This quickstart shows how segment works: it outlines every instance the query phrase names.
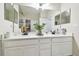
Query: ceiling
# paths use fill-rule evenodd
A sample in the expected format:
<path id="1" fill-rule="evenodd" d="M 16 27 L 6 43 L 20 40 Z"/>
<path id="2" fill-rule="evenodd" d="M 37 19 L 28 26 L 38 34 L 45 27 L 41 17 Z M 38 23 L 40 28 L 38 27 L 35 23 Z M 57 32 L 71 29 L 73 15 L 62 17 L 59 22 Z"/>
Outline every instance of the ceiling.
<path id="1" fill-rule="evenodd" d="M 32 7 L 38 9 L 39 9 L 40 5 L 39 7 L 39 4 L 42 4 L 42 7 L 46 9 L 47 9 L 51 10 L 49 9 L 54 10 L 59 10 L 61 6 L 61 3 L 20 3 L 19 5 Z"/>
<path id="2" fill-rule="evenodd" d="M 38 18 L 37 14 L 38 16 L 38 10 L 37 10 L 34 8 L 26 6 L 20 6 L 19 9 L 20 14 L 24 16 L 25 17 L 35 19 L 36 18 L 37 19 Z"/>
<path id="3" fill-rule="evenodd" d="M 21 3 L 21 4 L 19 4 L 20 7 L 19 8 L 21 9 L 19 10 L 21 14 L 23 14 L 24 16 L 28 18 L 38 18 L 37 14 L 38 15 L 39 12 L 39 9 L 36 9 L 36 7 L 38 7 L 39 5 L 38 3 L 35 4 L 35 3 Z M 61 4 L 60 3 L 50 3 L 50 4 L 43 3 L 43 9 L 45 6 L 47 9 L 44 9 L 43 13 L 44 13 L 44 15 L 48 13 L 50 11 L 60 10 Z M 46 6 L 47 5 L 47 6 Z M 48 7 L 48 8 L 47 7 Z"/>

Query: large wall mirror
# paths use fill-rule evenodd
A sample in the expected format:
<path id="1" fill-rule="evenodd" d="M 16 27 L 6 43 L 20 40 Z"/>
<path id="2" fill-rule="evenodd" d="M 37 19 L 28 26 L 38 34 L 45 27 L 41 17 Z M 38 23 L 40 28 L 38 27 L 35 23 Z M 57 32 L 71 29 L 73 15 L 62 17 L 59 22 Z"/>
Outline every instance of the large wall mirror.
<path id="1" fill-rule="evenodd" d="M 9 21 L 13 22 L 14 18 L 14 14 L 13 5 L 12 7 L 11 3 L 5 3 L 4 6 L 4 19 Z"/>
<path id="2" fill-rule="evenodd" d="M 14 7 L 15 6 L 10 3 L 4 3 L 4 19 L 11 22 L 18 23 L 17 19 L 18 21 L 18 13 Z"/>
<path id="3" fill-rule="evenodd" d="M 46 24 L 45 25 L 44 30 L 42 31 L 47 32 L 51 31 L 54 24 L 55 15 L 59 13 L 60 13 L 60 4 L 54 3 L 47 3 L 49 4 L 45 3 L 35 3 L 37 4 L 31 3 L 26 3 L 24 4 L 19 4 L 19 28 L 21 28 L 22 27 L 24 23 L 26 23 L 27 31 L 31 31 L 29 32 L 35 31 L 33 24 L 37 23 L 37 22 L 41 24 L 42 23 Z M 60 21 L 60 20 L 59 19 L 59 21 Z M 53 25 L 52 26 L 52 24 L 53 24 Z"/>
<path id="4" fill-rule="evenodd" d="M 45 23 L 45 27 L 43 31 L 46 32 L 52 31 L 51 30 L 55 27 L 53 26 L 58 25 L 70 23 L 70 16 L 71 10 L 69 9 L 70 10 L 66 10 L 62 12 L 61 9 L 61 4 L 59 3 L 18 3 L 14 4 L 8 3 L 4 3 L 4 16 L 5 20 L 12 22 L 13 22 L 13 26 L 14 24 L 19 24 L 17 25 L 20 30 L 22 27 L 22 26 L 26 26 L 27 27 L 26 31 L 28 32 L 32 32 L 35 31 L 35 27 L 34 29 L 33 24 L 38 23 Z M 14 5 L 17 5 L 18 7 L 18 13 L 17 11 L 14 7 Z M 14 28 L 17 28 L 14 26 L 13 29 L 14 31 Z"/>
<path id="5" fill-rule="evenodd" d="M 72 9 L 67 9 L 69 10 L 61 11 L 61 13 L 56 15 L 55 18 L 55 25 L 65 24 L 70 23 L 71 10 Z"/>
<path id="6" fill-rule="evenodd" d="M 35 31 L 35 27 L 34 29 L 33 24 L 38 23 L 45 23 L 45 27 L 43 31 L 46 32 L 48 32 L 52 30 L 52 28 L 55 24 L 55 16 L 60 13 L 60 6 L 61 8 L 60 3 L 18 3 L 14 4 L 13 2 L 13 4 L 9 3 L 5 3 L 4 5 L 4 9 L 5 13 L 4 16 L 5 20 L 12 22 L 13 22 L 13 25 L 17 24 L 20 26 L 18 26 L 20 30 L 21 28 L 21 27 L 25 25 L 27 28 L 26 30 L 29 32 Z M 17 5 L 18 7 L 18 13 L 14 7 L 14 5 Z M 16 28 L 14 25 L 13 30 Z M 58 17 L 60 18 L 60 16 Z M 60 19 L 58 20 L 60 21 Z"/>

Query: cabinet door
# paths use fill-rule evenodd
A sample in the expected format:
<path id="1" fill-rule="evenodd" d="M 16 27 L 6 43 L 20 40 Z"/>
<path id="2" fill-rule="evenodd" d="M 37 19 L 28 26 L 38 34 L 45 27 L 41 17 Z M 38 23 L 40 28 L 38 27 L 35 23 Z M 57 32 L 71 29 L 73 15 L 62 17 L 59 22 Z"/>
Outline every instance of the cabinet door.
<path id="1" fill-rule="evenodd" d="M 53 45 L 52 48 L 52 55 L 58 56 L 71 55 L 72 55 L 72 50 L 70 42 L 66 43 L 58 43 Z"/>
<path id="2" fill-rule="evenodd" d="M 5 40 L 4 43 L 4 47 L 9 48 L 7 47 L 12 47 L 23 46 L 28 45 L 32 45 L 36 44 L 37 46 L 38 42 L 38 39 L 20 39 L 16 40 Z"/>
<path id="3" fill-rule="evenodd" d="M 40 56 L 50 56 L 51 54 L 51 43 L 50 39 L 45 38 L 47 39 L 44 38 L 42 39 L 40 39 Z"/>
<path id="4" fill-rule="evenodd" d="M 23 47 L 13 47 L 11 48 L 4 48 L 4 55 L 7 56 L 22 56 L 23 54 Z"/>
<path id="5" fill-rule="evenodd" d="M 49 49 L 44 49 L 40 50 L 40 56 L 51 56 L 51 50 Z"/>
<path id="6" fill-rule="evenodd" d="M 39 55 L 39 51 L 37 50 L 39 50 L 37 45 L 32 46 L 24 47 L 24 51 L 22 52 L 24 52 L 24 56 L 38 56 Z"/>
<path id="7" fill-rule="evenodd" d="M 56 38 L 54 40 L 52 39 L 52 55 L 54 55 L 54 56 L 64 56 L 64 55 L 72 55 L 72 41 L 71 41 L 71 38 L 70 39 L 68 37 L 67 38 L 59 38 L 59 39 L 57 38 L 57 39 Z M 56 39 L 56 40 L 55 40 Z M 69 39 L 69 40 L 68 39 Z"/>
<path id="8" fill-rule="evenodd" d="M 34 46 L 28 46 L 18 47 L 6 48 L 5 48 L 4 52 L 5 50 L 5 55 L 8 56 L 34 56 L 38 55 L 38 46 L 36 45 L 32 45 Z"/>

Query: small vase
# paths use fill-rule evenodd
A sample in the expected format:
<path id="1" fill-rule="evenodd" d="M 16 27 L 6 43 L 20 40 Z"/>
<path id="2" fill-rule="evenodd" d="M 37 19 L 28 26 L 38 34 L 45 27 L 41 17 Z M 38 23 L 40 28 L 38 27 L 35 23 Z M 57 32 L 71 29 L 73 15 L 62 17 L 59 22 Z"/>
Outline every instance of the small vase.
<path id="1" fill-rule="evenodd" d="M 38 31 L 37 35 L 41 36 L 42 34 L 43 36 L 42 32 L 43 31 Z"/>

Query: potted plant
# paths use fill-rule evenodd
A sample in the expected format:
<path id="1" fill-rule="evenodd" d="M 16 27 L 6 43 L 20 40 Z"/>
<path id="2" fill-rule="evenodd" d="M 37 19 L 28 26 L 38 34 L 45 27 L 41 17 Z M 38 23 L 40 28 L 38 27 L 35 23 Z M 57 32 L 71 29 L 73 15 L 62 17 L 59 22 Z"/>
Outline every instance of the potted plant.
<path id="1" fill-rule="evenodd" d="M 42 29 L 44 29 L 45 24 L 43 22 L 42 24 L 36 23 L 35 25 L 34 23 L 34 28 L 38 31 L 37 35 L 44 35 L 42 33 Z"/>

